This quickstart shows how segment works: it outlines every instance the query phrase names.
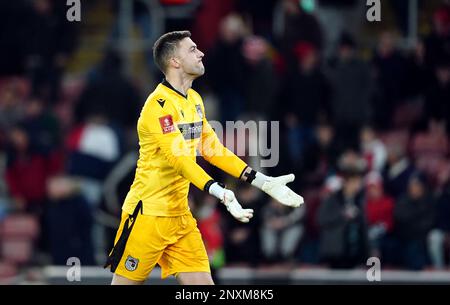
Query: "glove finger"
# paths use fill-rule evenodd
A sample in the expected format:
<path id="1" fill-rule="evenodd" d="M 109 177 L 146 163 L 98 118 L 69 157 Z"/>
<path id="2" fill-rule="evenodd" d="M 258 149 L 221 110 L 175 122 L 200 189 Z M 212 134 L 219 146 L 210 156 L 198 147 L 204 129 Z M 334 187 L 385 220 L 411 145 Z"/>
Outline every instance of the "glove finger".
<path id="1" fill-rule="evenodd" d="M 290 191 L 288 197 L 289 202 L 291 203 L 291 206 L 297 207 L 304 203 L 303 197 L 299 195 L 292 191 Z"/>
<path id="2" fill-rule="evenodd" d="M 295 175 L 293 174 L 289 174 L 287 175 L 286 175 L 278 177 L 279 182 L 283 183 L 281 184 L 286 184 L 294 181 L 295 179 Z"/>
<path id="3" fill-rule="evenodd" d="M 253 217 L 253 214 L 247 214 L 249 213 L 245 214 L 244 213 L 243 217 L 250 219 Z"/>
<path id="4" fill-rule="evenodd" d="M 249 219 L 244 217 L 240 217 L 242 218 L 238 218 L 238 220 L 244 223 L 248 223 L 249 221 Z"/>

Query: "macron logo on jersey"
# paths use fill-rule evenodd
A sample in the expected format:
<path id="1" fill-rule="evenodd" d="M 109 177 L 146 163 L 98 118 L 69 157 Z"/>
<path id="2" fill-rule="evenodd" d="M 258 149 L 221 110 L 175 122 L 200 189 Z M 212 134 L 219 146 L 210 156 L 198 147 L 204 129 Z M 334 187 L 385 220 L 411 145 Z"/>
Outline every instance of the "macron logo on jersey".
<path id="1" fill-rule="evenodd" d="M 175 127 L 173 121 L 173 119 L 171 115 L 166 115 L 168 116 L 160 117 L 159 120 L 162 130 L 163 134 L 169 133 L 175 131 Z"/>

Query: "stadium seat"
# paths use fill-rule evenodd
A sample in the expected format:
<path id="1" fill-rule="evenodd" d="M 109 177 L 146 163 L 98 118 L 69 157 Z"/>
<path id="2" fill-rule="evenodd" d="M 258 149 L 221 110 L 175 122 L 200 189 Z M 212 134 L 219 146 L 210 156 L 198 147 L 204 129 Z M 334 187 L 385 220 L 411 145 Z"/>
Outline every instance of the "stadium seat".
<path id="1" fill-rule="evenodd" d="M 5 260 L 0 260 L 0 284 L 7 283 L 7 279 L 16 276 L 18 272 L 16 267 L 15 264 Z"/>
<path id="2" fill-rule="evenodd" d="M 26 214 L 18 214 L 16 215 L 11 215 L 5 218 L 0 224 L 0 258 L 16 264 L 25 264 L 32 259 L 35 238 L 36 239 L 39 234 L 39 228 L 38 219 L 34 216 Z"/>
<path id="3" fill-rule="evenodd" d="M 34 239 L 39 235 L 39 225 L 37 217 L 32 215 L 26 214 L 14 214 L 6 217 L 0 224 L 0 237 L 3 239 L 15 238 Z"/>
<path id="4" fill-rule="evenodd" d="M 33 240 L 28 239 L 24 238 L 6 238 L 1 240 L 0 246 L 1 250 L 0 255 L 3 259 L 16 264 L 25 264 L 31 260 L 33 255 Z"/>

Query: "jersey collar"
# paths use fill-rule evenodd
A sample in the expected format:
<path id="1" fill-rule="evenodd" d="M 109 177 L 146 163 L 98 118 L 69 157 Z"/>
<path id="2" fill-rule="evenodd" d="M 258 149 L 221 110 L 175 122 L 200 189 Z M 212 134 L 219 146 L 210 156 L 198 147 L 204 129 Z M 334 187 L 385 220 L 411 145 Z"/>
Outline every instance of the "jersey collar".
<path id="1" fill-rule="evenodd" d="M 177 90 L 164 78 L 161 83 L 162 84 L 175 92 L 184 98 L 187 99 L 187 95 L 182 94 L 182 93 Z"/>

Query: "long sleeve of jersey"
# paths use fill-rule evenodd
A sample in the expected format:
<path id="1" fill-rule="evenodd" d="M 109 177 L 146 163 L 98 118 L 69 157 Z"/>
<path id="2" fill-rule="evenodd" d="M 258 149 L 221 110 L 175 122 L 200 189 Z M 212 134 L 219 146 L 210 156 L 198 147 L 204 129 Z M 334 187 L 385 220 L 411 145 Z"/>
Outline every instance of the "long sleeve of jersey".
<path id="1" fill-rule="evenodd" d="M 248 166 L 245 162 L 228 149 L 221 143 L 216 134 L 210 125 L 205 116 L 204 115 L 203 122 L 203 130 L 201 138 L 200 151 L 204 159 L 210 163 L 215 166 L 234 177 L 239 178 L 244 170 Z"/>
<path id="2" fill-rule="evenodd" d="M 149 108 L 143 116 L 143 119 L 146 120 L 145 127 L 149 140 L 155 142 L 160 151 L 165 157 L 170 165 L 175 169 L 177 173 L 187 179 L 198 188 L 203 190 L 208 181 L 213 179 L 195 162 L 195 149 L 193 153 L 187 145 L 181 133 L 173 121 L 177 114 L 175 110 L 171 110 L 166 106 L 164 110 L 159 106 Z"/>

